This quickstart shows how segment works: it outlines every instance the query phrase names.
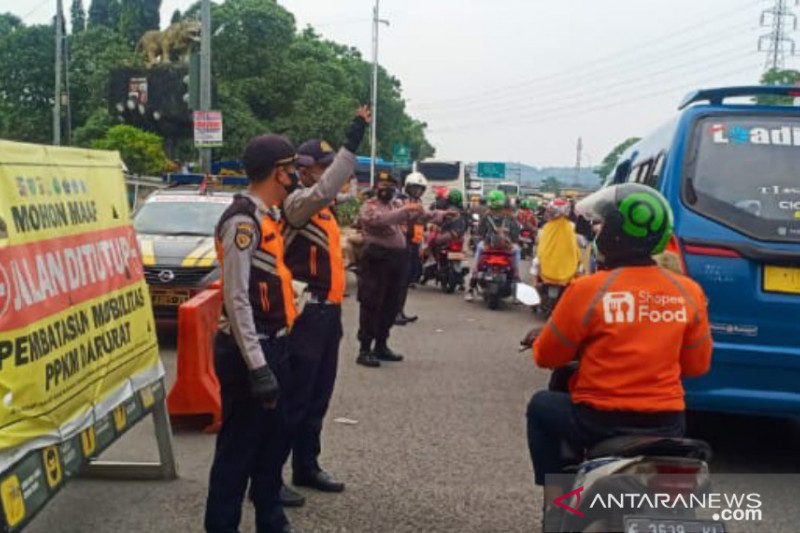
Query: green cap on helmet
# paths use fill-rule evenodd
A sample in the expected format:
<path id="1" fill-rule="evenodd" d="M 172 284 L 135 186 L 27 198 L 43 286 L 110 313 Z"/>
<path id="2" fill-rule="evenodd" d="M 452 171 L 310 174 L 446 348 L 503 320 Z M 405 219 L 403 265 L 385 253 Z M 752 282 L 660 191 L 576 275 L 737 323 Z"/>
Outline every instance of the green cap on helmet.
<path id="1" fill-rule="evenodd" d="M 504 192 L 500 190 L 493 190 L 488 194 L 487 199 L 487 203 L 490 209 L 497 210 L 505 208 L 506 204 L 506 196 Z"/>
<path id="2" fill-rule="evenodd" d="M 641 184 L 627 183 L 601 189 L 578 203 L 575 208 L 577 212 L 593 221 L 602 223 L 603 227 L 597 239 L 598 248 L 604 255 L 622 257 L 641 255 L 656 255 L 663 252 L 672 235 L 673 225 L 673 214 L 668 202 L 657 190 Z"/>
<path id="3" fill-rule="evenodd" d="M 459 190 L 455 189 L 448 192 L 448 199 L 450 203 L 460 208 L 464 207 L 463 206 L 463 193 Z"/>

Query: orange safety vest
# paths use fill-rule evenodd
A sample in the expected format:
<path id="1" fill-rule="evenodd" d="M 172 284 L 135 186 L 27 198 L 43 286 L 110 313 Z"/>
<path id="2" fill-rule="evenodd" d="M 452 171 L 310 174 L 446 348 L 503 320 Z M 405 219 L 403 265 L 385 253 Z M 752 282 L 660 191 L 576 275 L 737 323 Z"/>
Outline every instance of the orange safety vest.
<path id="1" fill-rule="evenodd" d="M 283 224 L 283 234 L 285 245 L 286 262 L 295 278 L 308 284 L 308 291 L 319 299 L 335 304 L 341 304 L 344 298 L 345 286 L 345 273 L 341 242 L 341 231 L 333 211 L 329 208 L 324 208 L 313 216 L 309 222 L 301 228 L 295 228 L 287 224 Z"/>
<path id="2" fill-rule="evenodd" d="M 258 229 L 258 246 L 251 259 L 248 294 L 253 312 L 256 331 L 270 336 L 284 329 L 290 330 L 297 316 L 292 285 L 292 274 L 284 261 L 284 245 L 278 221 L 270 214 L 257 213 L 256 205 L 246 197 L 237 195 L 231 205 L 223 214 L 217 226 L 215 241 L 219 261 L 224 270 L 224 250 L 221 240 L 220 229 L 229 218 L 243 214 L 252 218 Z"/>

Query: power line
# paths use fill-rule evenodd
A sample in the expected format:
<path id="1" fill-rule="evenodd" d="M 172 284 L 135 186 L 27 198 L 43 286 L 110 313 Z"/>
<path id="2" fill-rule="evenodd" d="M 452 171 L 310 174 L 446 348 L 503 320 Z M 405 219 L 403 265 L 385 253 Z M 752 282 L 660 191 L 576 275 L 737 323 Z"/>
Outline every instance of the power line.
<path id="1" fill-rule="evenodd" d="M 576 87 L 572 90 L 559 94 L 554 98 L 547 100 L 547 107 L 526 106 L 509 108 L 516 112 L 514 116 L 519 116 L 519 111 L 534 112 L 545 112 L 562 109 L 564 105 L 572 105 L 577 97 L 588 95 L 595 99 L 599 95 L 615 96 L 620 94 L 620 88 L 629 87 L 628 92 L 641 92 L 638 87 L 647 88 L 652 87 L 660 76 L 668 75 L 673 78 L 677 73 L 683 77 L 702 72 L 706 72 L 711 68 L 727 65 L 733 61 L 738 62 L 742 59 L 753 56 L 753 52 L 748 52 L 743 54 L 738 48 L 729 50 L 724 53 L 709 57 L 701 61 L 692 61 L 681 66 L 675 66 L 667 67 L 655 72 L 645 73 L 641 76 L 621 82 L 614 82 L 594 87 L 591 91 L 585 86 Z M 464 127 L 468 127 L 472 121 L 463 124 Z M 725 59 L 709 62 L 710 60 L 723 58 Z M 498 109 L 491 112 L 494 113 L 502 110 Z M 462 127 L 458 125 L 452 128 Z"/>
<path id="2" fill-rule="evenodd" d="M 580 114 L 590 113 L 597 111 L 611 109 L 681 90 L 688 91 L 688 87 L 698 87 L 706 82 L 692 82 L 684 81 L 679 85 L 670 86 L 657 91 L 646 91 L 641 96 L 602 103 L 588 107 L 575 106 L 564 112 L 560 112 L 556 109 L 536 115 L 527 115 L 520 117 L 512 117 L 513 123 L 508 118 L 485 121 L 479 121 L 455 127 L 438 129 L 432 128 L 428 131 L 432 134 L 439 134 L 454 131 L 465 132 L 475 127 L 485 128 L 490 125 L 502 124 L 506 127 L 517 127 L 533 123 L 544 122 Z M 714 75 L 715 79 L 753 70 L 753 65 L 746 66 Z M 709 69 L 704 69 L 705 73 Z"/>
<path id="3" fill-rule="evenodd" d="M 587 69 L 573 69 L 569 71 L 564 71 L 564 75 L 556 75 L 538 78 L 542 81 L 535 85 L 535 92 L 544 87 L 558 85 L 575 78 L 586 79 L 595 76 L 606 78 L 628 72 L 635 71 L 655 65 L 661 59 L 679 57 L 679 52 L 699 47 L 703 43 L 716 41 L 730 35 L 740 35 L 743 29 L 753 25 L 749 22 L 741 25 L 730 27 L 723 31 L 707 35 L 700 38 L 677 45 L 645 58 L 622 62 L 614 66 L 604 66 L 600 64 L 596 64 Z M 484 103 L 488 99 L 482 98 L 459 103 L 454 101 L 448 104 L 433 106 L 417 105 L 415 109 L 424 111 L 443 110 L 453 108 L 471 107 L 475 103 Z M 515 90 L 518 96 L 512 94 L 502 95 L 493 94 L 489 99 L 493 102 L 504 101 L 521 101 L 530 99 L 532 86 L 528 86 L 524 88 Z"/>
<path id="4" fill-rule="evenodd" d="M 591 61 L 555 73 L 551 75 L 532 78 L 511 84 L 490 89 L 485 89 L 471 94 L 458 97 L 422 102 L 416 107 L 422 108 L 464 101 L 472 101 L 484 98 L 488 96 L 496 97 L 504 92 L 515 91 L 526 88 L 529 84 L 534 84 L 561 74 L 573 72 L 580 69 L 596 67 L 600 63 L 609 62 L 614 63 L 627 56 L 641 56 L 643 51 L 649 48 L 665 45 L 669 46 L 668 40 L 687 34 L 699 28 L 707 29 L 709 23 L 716 22 L 742 15 L 741 9 L 760 4 L 762 0 L 749 0 L 739 5 L 731 7 L 731 12 L 724 15 L 717 14 L 714 16 L 678 30 L 661 36 L 655 36 L 647 43 L 632 50 L 601 57 Z M 707 33 L 700 39 L 707 40 Z"/>
<path id="5" fill-rule="evenodd" d="M 562 100 L 576 94 L 584 94 L 587 90 L 587 84 L 563 83 L 570 86 L 567 90 L 555 92 L 556 84 L 545 84 L 537 90 L 526 94 L 524 99 L 515 98 L 511 100 L 500 99 L 485 100 L 461 109 L 443 110 L 445 116 L 456 113 L 461 114 L 484 110 L 495 112 L 510 110 L 516 110 L 527 107 L 525 104 L 535 100 L 538 96 L 547 97 L 555 96 L 556 101 Z M 731 56 L 732 51 L 738 59 L 742 56 L 740 47 L 726 49 L 720 53 L 700 59 L 691 59 L 652 71 L 633 68 L 624 69 L 636 73 L 634 78 L 628 78 L 623 81 L 616 81 L 591 87 L 593 91 L 606 87 L 615 88 L 644 80 L 650 80 L 654 77 L 665 74 L 674 74 L 676 69 L 680 70 L 687 67 L 696 67 L 714 59 Z M 611 79 L 612 72 L 605 72 L 604 78 Z M 618 74 L 625 71 L 614 73 L 613 79 L 619 79 Z M 660 66 L 664 64 L 654 62 L 651 66 Z M 554 85 L 553 89 L 545 90 L 548 85 Z M 427 113 L 442 116 L 432 110 Z M 588 76 L 582 73 L 580 76 L 584 78 Z"/>

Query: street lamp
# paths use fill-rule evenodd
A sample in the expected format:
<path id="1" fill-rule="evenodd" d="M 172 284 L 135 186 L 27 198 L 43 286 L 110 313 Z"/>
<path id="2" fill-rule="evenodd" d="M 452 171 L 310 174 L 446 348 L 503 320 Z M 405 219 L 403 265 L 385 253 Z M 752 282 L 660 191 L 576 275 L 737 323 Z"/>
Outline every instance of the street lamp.
<path id="1" fill-rule="evenodd" d="M 378 53 L 379 31 L 379 25 L 384 24 L 388 27 L 390 24 L 388 20 L 380 19 L 379 14 L 379 0 L 375 0 L 375 4 L 373 12 L 373 62 L 372 85 L 371 100 L 372 114 L 371 139 L 370 183 L 373 188 L 375 184 L 375 177 L 377 150 L 377 109 L 378 87 Z"/>

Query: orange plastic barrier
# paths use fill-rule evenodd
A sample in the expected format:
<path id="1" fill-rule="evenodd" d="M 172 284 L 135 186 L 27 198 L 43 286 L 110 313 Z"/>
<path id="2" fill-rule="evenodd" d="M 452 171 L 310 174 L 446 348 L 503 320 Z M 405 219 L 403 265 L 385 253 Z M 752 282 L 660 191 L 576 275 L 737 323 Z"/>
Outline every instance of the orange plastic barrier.
<path id="1" fill-rule="evenodd" d="M 211 432 L 218 431 L 221 421 L 221 402 L 219 384 L 213 365 L 213 343 L 222 306 L 222 294 L 219 288 L 205 290 L 180 306 L 178 315 L 177 372 L 177 380 L 169 392 L 167 401 L 170 415 L 176 417 L 210 415 L 212 422 L 205 430 Z"/>

